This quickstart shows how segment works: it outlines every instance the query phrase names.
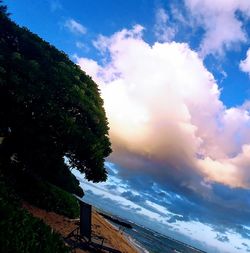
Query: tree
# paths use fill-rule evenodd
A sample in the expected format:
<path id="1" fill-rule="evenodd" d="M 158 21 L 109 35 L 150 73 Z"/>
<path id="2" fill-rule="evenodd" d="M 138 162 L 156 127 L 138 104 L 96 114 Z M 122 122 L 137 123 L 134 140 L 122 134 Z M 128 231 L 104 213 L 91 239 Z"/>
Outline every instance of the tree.
<path id="1" fill-rule="evenodd" d="M 107 180 L 107 173 L 104 167 L 104 161 L 111 151 L 111 146 L 108 136 L 108 124 L 103 105 L 103 101 L 100 96 L 97 84 L 76 65 L 70 61 L 66 54 L 60 51 L 25 28 L 21 28 L 11 21 L 6 14 L 6 7 L 0 6 L 0 94 L 0 134 L 4 138 L 0 148 L 0 170 L 24 170 L 62 185 L 62 181 L 72 180 L 72 176 L 68 169 L 73 167 L 84 173 L 86 178 L 95 182 Z M 67 163 L 64 162 L 67 157 Z"/>
<path id="2" fill-rule="evenodd" d="M 4 1 L 0 0 L 0 14 L 3 15 L 9 15 L 7 12 L 7 6 L 2 4 L 3 2 Z"/>

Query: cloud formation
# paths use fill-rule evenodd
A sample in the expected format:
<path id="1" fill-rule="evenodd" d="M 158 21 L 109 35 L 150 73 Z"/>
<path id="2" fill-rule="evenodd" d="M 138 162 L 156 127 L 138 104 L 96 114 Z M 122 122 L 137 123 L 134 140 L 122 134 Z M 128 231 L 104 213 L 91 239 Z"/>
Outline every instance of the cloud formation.
<path id="1" fill-rule="evenodd" d="M 250 75 L 250 47 L 247 52 L 246 58 L 245 59 L 241 61 L 239 66 L 241 70 L 242 71 L 248 73 L 249 77 Z"/>
<path id="2" fill-rule="evenodd" d="M 156 11 L 156 22 L 154 28 L 154 32 L 157 39 L 158 40 L 163 42 L 167 42 L 172 40 L 174 37 L 176 33 L 176 32 L 175 28 L 171 27 L 170 24 L 168 15 L 164 9 L 162 8 L 161 8 Z"/>
<path id="3" fill-rule="evenodd" d="M 217 234 L 216 237 L 217 240 L 223 242 L 229 242 L 229 240 L 227 236 L 223 235 L 221 235 Z"/>
<path id="4" fill-rule="evenodd" d="M 171 182 L 176 185 L 187 188 L 195 192 L 200 192 L 209 187 L 210 182 L 216 182 L 235 187 L 250 188 L 250 176 L 247 168 L 250 161 L 250 128 L 249 103 L 237 108 L 226 108 L 220 100 L 220 91 L 212 74 L 206 69 L 197 53 L 191 50 L 187 44 L 174 42 L 156 43 L 151 46 L 142 39 L 143 28 L 137 25 L 131 30 L 122 30 L 109 37 L 102 36 L 95 44 L 103 54 L 105 65 L 102 66 L 93 60 L 82 58 L 78 58 L 79 65 L 99 83 L 110 125 L 110 135 L 113 146 L 113 153 L 110 158 L 113 162 L 132 171 L 141 171 L 162 184 Z"/>
<path id="5" fill-rule="evenodd" d="M 73 19 L 69 19 L 67 20 L 66 20 L 65 24 L 64 24 L 67 29 L 69 29 L 69 31 L 75 34 L 82 35 L 86 33 L 87 31 L 87 29 L 81 24 L 75 20 Z"/>
<path id="6" fill-rule="evenodd" d="M 249 228 L 246 227 L 249 222 L 249 192 L 242 190 L 235 190 L 219 185 L 215 186 L 213 190 L 215 191 L 217 196 L 201 201 L 189 195 L 189 199 L 170 191 L 165 191 L 155 183 L 151 184 L 141 176 L 135 178 L 136 182 L 131 185 L 131 180 L 126 180 L 118 175 L 111 172 L 116 168 L 115 172 L 120 171 L 114 164 L 106 163 L 109 174 L 107 182 L 96 184 L 85 181 L 79 172 L 75 170 L 74 173 L 78 178 L 86 193 L 84 197 L 85 201 L 89 202 L 98 207 L 108 211 L 121 217 L 150 228 L 154 230 L 209 252 L 235 252 L 234 247 L 243 244 L 249 244 Z M 144 188 L 142 188 L 140 182 L 144 183 Z M 244 209 L 248 212 L 244 214 Z M 217 199 L 218 203 L 213 202 Z M 234 212 L 231 207 L 235 208 Z M 201 241 L 198 244 L 197 240 Z"/>
<path id="7" fill-rule="evenodd" d="M 50 10 L 53 12 L 60 10 L 62 10 L 63 7 L 62 6 L 61 2 L 58 0 L 50 0 L 49 2 L 50 6 Z"/>
<path id="8" fill-rule="evenodd" d="M 201 43 L 201 55 L 205 56 L 209 54 L 223 54 L 225 49 L 229 49 L 234 46 L 238 43 L 247 41 L 247 35 L 243 25 L 243 19 L 250 19 L 250 2 L 243 0 L 226 0 L 228 1 L 220 0 L 216 1 L 204 0 L 184 0 L 186 5 L 195 21 L 197 26 L 203 27 L 205 33 L 203 39 Z"/>

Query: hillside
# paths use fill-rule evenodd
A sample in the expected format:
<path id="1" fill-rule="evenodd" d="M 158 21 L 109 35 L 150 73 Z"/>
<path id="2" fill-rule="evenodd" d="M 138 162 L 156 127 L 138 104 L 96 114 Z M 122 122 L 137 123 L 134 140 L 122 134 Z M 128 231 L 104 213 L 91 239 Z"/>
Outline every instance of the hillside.
<path id="1" fill-rule="evenodd" d="M 87 179 L 96 182 L 107 180 L 107 173 L 103 162 L 112 150 L 108 135 L 108 124 L 97 84 L 88 76 L 62 52 L 25 28 L 19 26 L 12 21 L 7 13 L 7 9 L 0 0 L 0 139 L 0 211 L 3 218 L 0 222 L 0 252 L 61 252 L 67 251 L 59 236 L 47 226 L 22 209 L 21 204 L 24 200 L 49 211 L 53 211 L 71 218 L 77 217 L 79 213 L 78 204 L 70 193 L 82 196 L 83 192 L 77 179 L 71 174 L 70 169 L 75 168 L 84 174 Z"/>

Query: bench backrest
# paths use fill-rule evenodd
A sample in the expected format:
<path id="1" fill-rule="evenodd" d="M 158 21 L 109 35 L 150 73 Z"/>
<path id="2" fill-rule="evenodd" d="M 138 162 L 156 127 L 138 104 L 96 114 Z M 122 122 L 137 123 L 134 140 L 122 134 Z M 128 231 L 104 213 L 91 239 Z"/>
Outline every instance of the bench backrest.
<path id="1" fill-rule="evenodd" d="M 81 235 L 87 237 L 90 241 L 91 237 L 91 222 L 92 206 L 88 204 L 81 201 L 79 201 L 80 205 L 80 233 Z"/>

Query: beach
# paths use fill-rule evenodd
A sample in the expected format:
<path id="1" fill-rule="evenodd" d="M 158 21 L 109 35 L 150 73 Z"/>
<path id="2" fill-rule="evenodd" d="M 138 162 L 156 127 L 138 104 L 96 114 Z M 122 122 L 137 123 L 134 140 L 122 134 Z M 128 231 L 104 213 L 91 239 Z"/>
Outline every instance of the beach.
<path id="1" fill-rule="evenodd" d="M 144 252 L 134 244 L 133 240 L 121 232 L 114 226 L 107 221 L 93 209 L 92 218 L 92 225 L 94 234 L 104 237 L 106 245 L 115 249 L 119 250 L 123 253 L 138 253 Z M 53 212 L 49 212 L 24 202 L 23 207 L 35 217 L 40 218 L 45 223 L 51 227 L 52 229 L 58 233 L 64 238 L 72 231 L 77 227 L 78 219 L 70 219 L 62 215 L 57 214 Z M 88 253 L 93 252 L 88 250 L 76 249 L 76 253 L 84 253 L 84 252 Z"/>

